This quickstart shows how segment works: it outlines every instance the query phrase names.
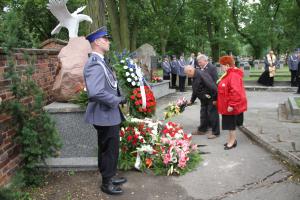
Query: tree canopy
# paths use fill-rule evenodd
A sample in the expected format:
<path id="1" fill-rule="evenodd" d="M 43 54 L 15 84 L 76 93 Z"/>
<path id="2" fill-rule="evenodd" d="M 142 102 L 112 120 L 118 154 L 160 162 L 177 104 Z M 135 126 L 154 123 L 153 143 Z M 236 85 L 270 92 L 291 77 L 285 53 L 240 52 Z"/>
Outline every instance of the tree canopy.
<path id="1" fill-rule="evenodd" d="M 251 55 L 257 58 L 261 57 L 267 50 L 272 48 L 276 53 L 284 53 L 300 46 L 300 0 L 258 0 L 254 1 L 240 0 L 171 0 L 101 0 L 97 1 L 85 0 L 69 0 L 67 6 L 71 13 L 79 6 L 87 5 L 85 13 L 91 16 L 94 22 L 90 26 L 86 21 L 80 24 L 79 35 L 85 35 L 103 25 L 107 25 L 113 37 L 113 49 L 120 51 L 124 49 L 133 51 L 139 46 L 145 43 L 153 45 L 159 54 L 174 54 L 196 52 L 202 52 L 211 56 L 215 62 L 219 56 L 231 52 L 236 55 Z M 16 0 L 12 1 L 2 0 L 0 4 L 0 46 L 9 39 L 9 35 L 14 34 L 18 40 L 14 42 L 15 47 L 38 47 L 41 42 L 50 38 L 68 39 L 67 29 L 63 29 L 58 35 L 50 36 L 51 30 L 59 23 L 46 7 L 48 1 L 42 0 Z"/>

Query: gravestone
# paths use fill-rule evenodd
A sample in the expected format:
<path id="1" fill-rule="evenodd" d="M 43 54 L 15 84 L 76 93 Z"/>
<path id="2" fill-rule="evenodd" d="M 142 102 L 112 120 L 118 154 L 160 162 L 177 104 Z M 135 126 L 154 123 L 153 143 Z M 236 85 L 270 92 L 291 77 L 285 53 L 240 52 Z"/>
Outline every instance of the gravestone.
<path id="1" fill-rule="evenodd" d="M 259 60 L 255 60 L 253 61 L 254 67 L 256 70 L 259 69 Z"/>
<path id="2" fill-rule="evenodd" d="M 259 63 L 258 69 L 259 68 L 260 69 L 264 69 L 265 65 L 265 64 L 264 60 L 260 60 Z"/>
<path id="3" fill-rule="evenodd" d="M 146 43 L 141 46 L 134 52 L 136 57 L 137 61 L 140 65 L 144 74 L 145 79 L 149 81 L 150 79 L 151 81 L 151 58 L 152 56 L 156 56 L 156 53 L 152 45 Z"/>
<path id="4" fill-rule="evenodd" d="M 245 62 L 241 62 L 240 65 L 239 69 L 240 67 L 244 72 L 244 77 L 249 77 L 250 73 L 250 65 Z"/>
<path id="5" fill-rule="evenodd" d="M 284 60 L 280 60 L 279 63 L 279 69 L 282 69 L 284 66 Z"/>
<path id="6" fill-rule="evenodd" d="M 157 76 L 158 61 L 158 57 L 156 56 L 151 56 L 151 68 L 150 75 L 150 79 L 151 81 L 153 76 Z"/>

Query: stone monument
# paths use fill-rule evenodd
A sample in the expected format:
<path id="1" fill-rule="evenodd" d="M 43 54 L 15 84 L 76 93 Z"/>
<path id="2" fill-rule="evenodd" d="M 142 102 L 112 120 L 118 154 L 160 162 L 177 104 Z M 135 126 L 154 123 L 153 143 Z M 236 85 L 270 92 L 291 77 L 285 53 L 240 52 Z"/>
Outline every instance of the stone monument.
<path id="1" fill-rule="evenodd" d="M 62 48 L 58 56 L 61 65 L 60 70 L 56 76 L 54 85 L 52 91 L 53 91 L 53 95 L 56 101 L 65 102 L 71 100 L 79 89 L 83 87 L 84 83 L 83 76 L 83 68 L 88 58 L 88 55 L 91 51 L 91 47 L 88 41 L 83 37 L 78 37 L 78 33 L 79 23 L 84 20 L 92 23 L 92 19 L 88 16 L 83 14 L 78 14 L 85 9 L 85 6 L 79 8 L 71 14 L 66 7 L 67 0 L 49 0 L 47 7 L 56 18 L 58 19 L 59 23 L 52 31 L 51 34 L 58 34 L 63 27 L 68 28 L 69 38 L 70 38 L 68 44 Z"/>
<path id="2" fill-rule="evenodd" d="M 151 57 L 157 56 L 156 55 L 156 53 L 152 45 L 146 43 L 141 46 L 134 52 L 135 54 L 136 60 L 137 58 L 138 63 L 140 63 L 142 70 L 144 74 L 145 79 L 149 81 L 151 80 Z"/>

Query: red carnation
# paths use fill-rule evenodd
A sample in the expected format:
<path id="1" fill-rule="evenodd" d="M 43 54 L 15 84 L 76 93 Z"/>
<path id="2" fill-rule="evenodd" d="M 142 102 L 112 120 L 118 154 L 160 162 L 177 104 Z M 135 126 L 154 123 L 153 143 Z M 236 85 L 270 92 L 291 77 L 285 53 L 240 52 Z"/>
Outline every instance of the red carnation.
<path id="1" fill-rule="evenodd" d="M 129 143 L 132 139 L 132 136 L 130 134 L 127 138 L 127 140 Z"/>

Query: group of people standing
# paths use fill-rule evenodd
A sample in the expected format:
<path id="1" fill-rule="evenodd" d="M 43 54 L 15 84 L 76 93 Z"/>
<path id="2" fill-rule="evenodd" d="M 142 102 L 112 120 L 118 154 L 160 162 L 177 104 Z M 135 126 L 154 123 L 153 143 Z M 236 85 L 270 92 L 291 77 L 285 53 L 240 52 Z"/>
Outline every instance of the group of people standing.
<path id="1" fill-rule="evenodd" d="M 274 84 L 274 79 L 276 72 L 276 68 L 280 67 L 279 66 L 279 62 L 278 59 L 275 55 L 273 50 L 270 50 L 268 54 L 265 57 L 264 62 L 265 64 L 264 71 L 261 75 L 258 80 L 258 84 L 259 83 L 266 86 L 273 86 Z M 291 83 L 291 87 L 298 87 L 297 93 L 300 94 L 300 50 L 298 47 L 289 57 L 288 55 L 287 63 L 289 67 L 289 70 L 291 74 L 291 78 L 290 83 Z"/>
<path id="2" fill-rule="evenodd" d="M 171 84 L 170 87 L 173 88 L 179 88 L 180 93 L 185 91 L 186 75 L 184 72 L 184 67 L 189 64 L 195 67 L 197 67 L 197 62 L 195 62 L 195 55 L 196 54 L 192 53 L 190 58 L 186 61 L 183 54 L 180 55 L 179 59 L 177 59 L 176 55 L 172 55 L 171 59 L 168 55 L 164 56 L 163 61 L 160 66 L 163 68 L 163 79 L 166 80 L 171 80 Z M 188 78 L 188 85 L 192 84 L 191 78 Z M 178 78 L 179 87 L 176 86 L 177 76 Z"/>
<path id="3" fill-rule="evenodd" d="M 185 74 L 193 80 L 192 85 L 193 93 L 189 104 L 193 104 L 197 98 L 201 101 L 200 116 L 200 124 L 197 130 L 192 133 L 195 135 L 203 135 L 207 134 L 208 139 L 212 139 L 217 138 L 220 134 L 220 128 L 219 113 L 222 117 L 222 130 L 229 130 L 229 136 L 227 141 L 224 145 L 224 150 L 228 150 L 237 147 L 236 133 L 235 131 L 237 126 L 241 126 L 243 123 L 243 114 L 247 109 L 247 102 L 243 79 L 243 71 L 236 67 L 234 59 L 232 56 L 226 56 L 220 57 L 219 61 L 222 71 L 225 73 L 218 79 L 217 69 L 213 64 L 209 63 L 208 59 L 206 55 L 202 54 L 198 55 L 196 60 L 198 64 L 199 68 L 195 68 L 194 66 L 190 65 L 185 66 Z"/>
<path id="4" fill-rule="evenodd" d="M 296 93 L 299 94 L 300 94 L 300 48 L 297 48 L 288 58 L 288 64 L 291 75 L 291 86 L 293 87 L 297 87 L 298 85 L 298 88 Z"/>

